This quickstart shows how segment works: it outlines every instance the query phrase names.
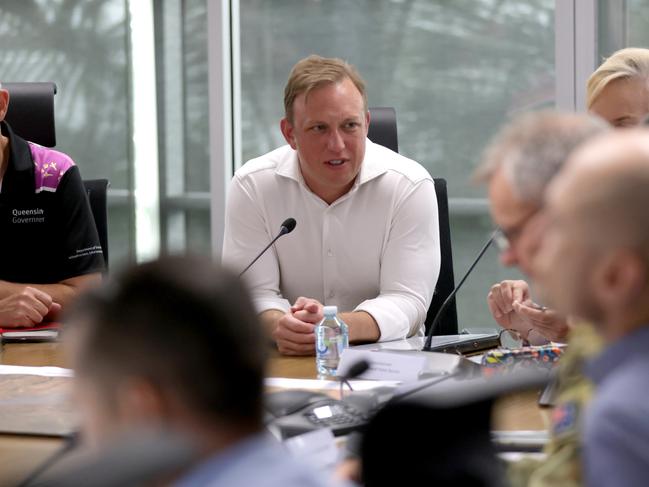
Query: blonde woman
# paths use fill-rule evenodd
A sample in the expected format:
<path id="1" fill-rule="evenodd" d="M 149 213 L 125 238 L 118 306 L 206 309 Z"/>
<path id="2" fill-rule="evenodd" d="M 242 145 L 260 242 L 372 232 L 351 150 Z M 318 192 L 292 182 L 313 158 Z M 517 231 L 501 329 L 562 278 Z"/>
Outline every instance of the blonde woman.
<path id="1" fill-rule="evenodd" d="M 638 125 L 644 120 L 649 112 L 649 49 L 641 48 L 626 48 L 616 52 L 604 61 L 590 77 L 587 83 L 587 107 L 590 112 L 601 117 L 615 127 L 630 127 Z"/>

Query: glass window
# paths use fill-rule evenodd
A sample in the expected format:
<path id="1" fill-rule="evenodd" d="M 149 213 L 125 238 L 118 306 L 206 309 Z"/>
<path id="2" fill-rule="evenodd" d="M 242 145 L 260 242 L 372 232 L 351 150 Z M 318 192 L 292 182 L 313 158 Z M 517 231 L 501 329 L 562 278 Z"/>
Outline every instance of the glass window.
<path id="1" fill-rule="evenodd" d="M 162 250 L 168 252 L 184 252 L 188 251 L 210 254 L 210 219 L 209 168 L 207 32 L 207 5 L 205 0 L 160 0 L 155 2 L 157 49 L 160 147 L 161 175 L 161 216 Z"/>
<path id="2" fill-rule="evenodd" d="M 649 0 L 598 0 L 598 61 L 600 62 L 617 50 L 626 47 L 649 47 Z"/>
<path id="3" fill-rule="evenodd" d="M 471 174 L 485 146 L 496 130 L 515 113 L 554 106 L 554 0 L 456 0 L 452 2 L 425 0 L 240 0 L 242 112 L 242 160 L 247 160 L 285 143 L 278 128 L 283 109 L 283 88 L 290 69 L 297 60 L 312 53 L 343 58 L 356 65 L 367 83 L 370 106 L 394 106 L 397 112 L 400 152 L 424 164 L 433 176 L 447 178 L 449 190 L 455 273 L 457 282 L 489 234 L 491 227 L 483 188 L 471 184 Z M 486 305 L 486 295 L 490 286 L 502 278 L 516 278 L 518 273 L 500 267 L 495 252 L 489 252 L 457 298 L 460 327 L 494 327 Z"/>
<path id="4" fill-rule="evenodd" d="M 641 47 L 645 47 L 649 46 L 649 1 L 645 0 L 626 0 L 628 25 L 627 32 L 626 46 Z"/>
<path id="5" fill-rule="evenodd" d="M 0 7 L 0 29 L 3 33 L 0 79 L 4 81 L 54 81 L 58 88 L 55 103 L 57 149 L 69 154 L 79 166 L 83 179 L 108 178 L 112 187 L 109 197 L 109 245 L 111 265 L 130 259 L 133 254 L 133 231 L 131 190 L 129 103 L 128 97 L 129 87 L 127 9 L 125 0 L 97 0 L 90 2 L 75 2 L 24 0 L 20 2 L 1 2 Z"/>

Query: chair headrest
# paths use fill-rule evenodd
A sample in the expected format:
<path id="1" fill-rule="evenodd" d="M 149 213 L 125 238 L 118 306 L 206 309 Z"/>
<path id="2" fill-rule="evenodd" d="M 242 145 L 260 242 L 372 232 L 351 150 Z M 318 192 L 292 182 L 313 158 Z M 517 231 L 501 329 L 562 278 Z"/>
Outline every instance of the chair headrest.
<path id="1" fill-rule="evenodd" d="M 368 138 L 373 142 L 384 146 L 398 153 L 398 148 L 397 125 L 395 108 L 389 107 L 369 107 L 370 117 L 370 123 L 368 133 Z"/>
<path id="2" fill-rule="evenodd" d="M 54 96 L 58 90 L 54 82 L 7 82 L 2 84 L 2 88 L 8 90 L 10 95 L 8 110 L 5 119 L 11 126 L 15 133 L 25 139 L 47 147 L 54 147 L 56 143 L 56 137 L 54 111 Z"/>

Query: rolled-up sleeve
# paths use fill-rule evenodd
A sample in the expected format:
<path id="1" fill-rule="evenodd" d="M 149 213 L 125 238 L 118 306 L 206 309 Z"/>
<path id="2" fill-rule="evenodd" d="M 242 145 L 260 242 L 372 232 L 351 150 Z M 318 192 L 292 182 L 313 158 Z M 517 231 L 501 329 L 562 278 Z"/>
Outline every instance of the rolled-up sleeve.
<path id="1" fill-rule="evenodd" d="M 230 185 L 226 206 L 224 240 L 222 254 L 222 264 L 235 272 L 241 272 L 273 238 L 261 200 L 252 181 L 243 179 L 235 175 Z M 271 247 L 244 275 L 243 279 L 250 290 L 255 308 L 258 313 L 271 309 L 275 309 L 286 312 L 290 309 L 290 302 L 282 296 L 280 290 L 280 274 L 277 256 L 275 249 Z"/>
<path id="2" fill-rule="evenodd" d="M 369 313 L 378 324 L 381 334 L 380 341 L 394 340 L 416 335 L 422 328 L 435 288 L 440 269 L 440 245 L 437 201 L 433 181 L 428 178 L 417 183 L 401 200 L 393 215 L 387 243 L 381 258 L 380 269 L 380 293 L 376 298 L 365 300 L 358 305 L 355 310 Z"/>

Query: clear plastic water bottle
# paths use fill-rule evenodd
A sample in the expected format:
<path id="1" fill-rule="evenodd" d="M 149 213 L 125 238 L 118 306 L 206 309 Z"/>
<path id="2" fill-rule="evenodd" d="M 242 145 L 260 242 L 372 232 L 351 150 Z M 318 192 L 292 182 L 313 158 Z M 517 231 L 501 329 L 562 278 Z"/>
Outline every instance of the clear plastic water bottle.
<path id="1" fill-rule="evenodd" d="M 348 327 L 342 320 L 337 317 L 337 306 L 324 306 L 324 319 L 317 324 L 315 329 L 316 341 L 316 365 L 318 374 L 318 378 L 330 378 L 335 377 L 340 359 L 343 349 L 348 347 Z"/>

